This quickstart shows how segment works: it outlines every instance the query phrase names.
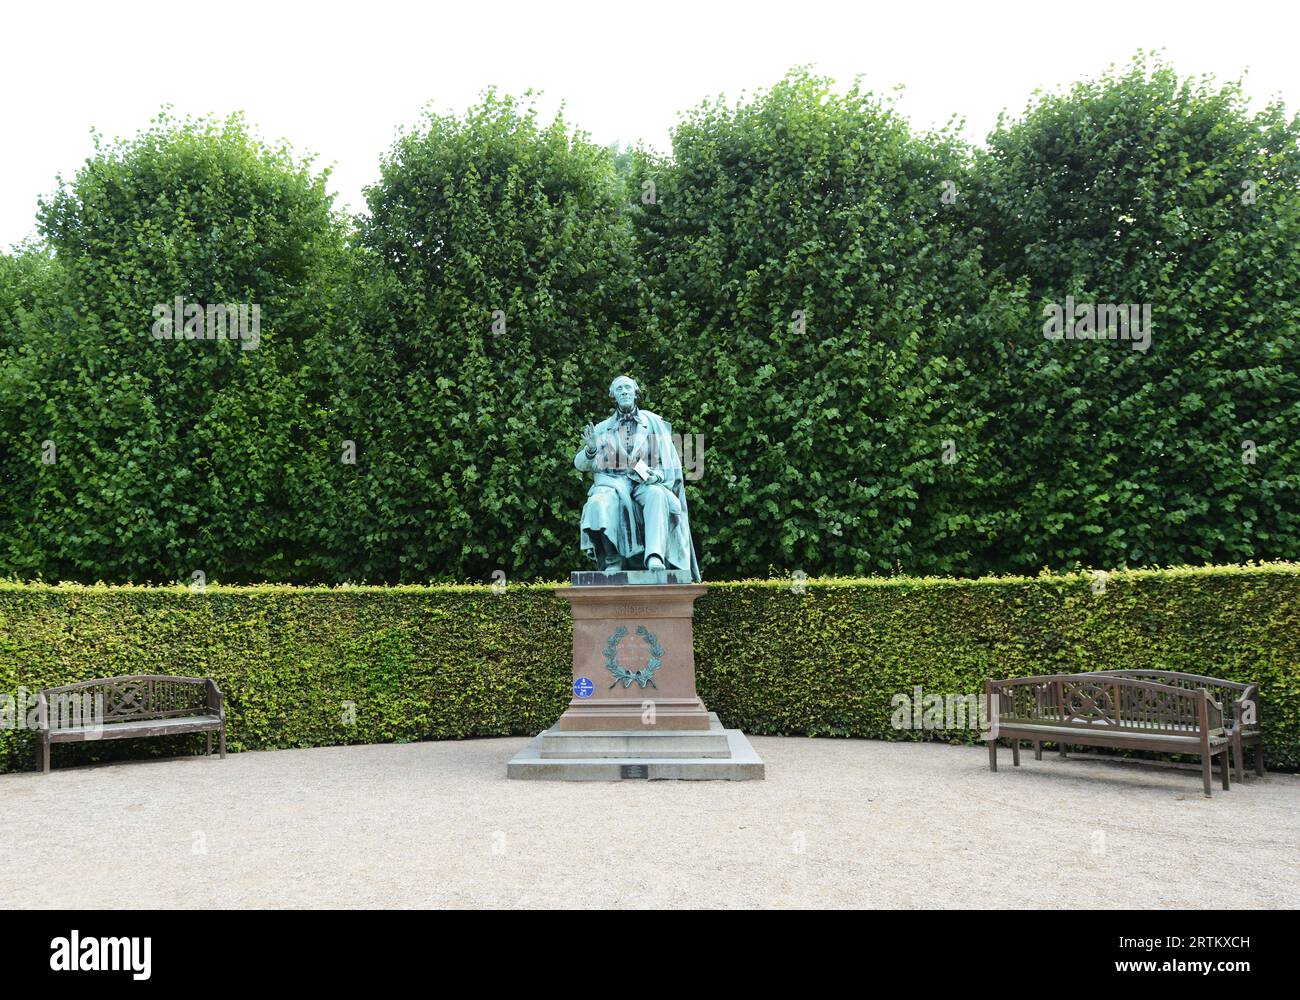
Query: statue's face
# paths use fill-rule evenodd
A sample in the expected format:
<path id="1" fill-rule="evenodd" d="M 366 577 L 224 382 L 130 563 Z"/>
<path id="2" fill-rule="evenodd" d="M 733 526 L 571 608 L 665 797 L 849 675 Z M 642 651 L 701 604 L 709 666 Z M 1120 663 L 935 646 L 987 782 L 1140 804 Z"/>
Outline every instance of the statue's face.
<path id="1" fill-rule="evenodd" d="M 632 408 L 636 400 L 636 385 L 630 378 L 620 377 L 612 383 L 610 392 L 620 410 L 626 411 Z"/>

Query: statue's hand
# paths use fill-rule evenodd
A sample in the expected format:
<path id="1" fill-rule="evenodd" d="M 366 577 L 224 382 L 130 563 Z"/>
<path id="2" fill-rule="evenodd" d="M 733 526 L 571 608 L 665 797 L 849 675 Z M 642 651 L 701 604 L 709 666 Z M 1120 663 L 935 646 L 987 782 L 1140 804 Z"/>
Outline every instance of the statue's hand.
<path id="1" fill-rule="evenodd" d="M 585 426 L 582 431 L 582 439 L 584 447 L 589 454 L 596 452 L 596 437 L 594 425 L 589 422 Z"/>
<path id="2" fill-rule="evenodd" d="M 646 482 L 651 485 L 661 484 L 665 482 L 666 478 L 664 474 L 659 470 L 651 469 Z"/>

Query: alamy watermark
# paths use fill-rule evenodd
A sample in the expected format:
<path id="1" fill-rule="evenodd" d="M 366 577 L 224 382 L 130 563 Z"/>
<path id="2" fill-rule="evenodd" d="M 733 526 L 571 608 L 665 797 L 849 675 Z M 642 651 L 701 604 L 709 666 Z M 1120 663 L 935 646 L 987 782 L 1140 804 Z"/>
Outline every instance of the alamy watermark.
<path id="1" fill-rule="evenodd" d="M 705 456 L 705 434 L 682 434 L 675 431 L 668 435 L 649 435 L 644 460 L 650 468 L 671 468 L 680 465 L 683 480 L 692 482 L 700 480 L 704 476 Z M 598 472 L 615 472 L 635 469 L 639 458 L 635 460 L 621 447 L 613 434 L 604 434 L 596 446 L 596 455 L 589 455 L 592 469 Z"/>
<path id="2" fill-rule="evenodd" d="M 997 739 L 998 726 L 996 702 L 991 716 L 988 709 L 988 698 L 982 694 L 925 694 L 921 686 L 915 686 L 911 693 L 899 692 L 891 697 L 891 727 L 896 730 L 929 730 L 940 731 L 979 730 L 981 740 Z"/>
<path id="3" fill-rule="evenodd" d="M 67 936 L 54 937 L 50 942 L 51 954 L 48 967 L 55 972 L 130 972 L 134 981 L 150 980 L 151 975 L 151 937 L 109 937 L 89 935 L 83 936 L 74 928 Z"/>
<path id="4" fill-rule="evenodd" d="M 42 698 L 38 692 L 28 692 L 26 688 L 19 686 L 14 693 L 0 692 L 0 729 L 57 730 L 84 729 L 90 739 L 102 731 L 104 719 L 104 696 L 102 691 L 91 693 L 64 692 L 53 695 L 42 707 Z M 44 723 L 41 717 L 43 709 L 45 713 Z"/>
<path id="5" fill-rule="evenodd" d="M 157 303 L 152 310 L 153 317 L 152 336 L 158 340 L 239 340 L 241 350 L 252 350 L 260 347 L 260 304 L 239 303 L 203 304 L 185 301 L 182 296 L 176 296 L 172 303 Z"/>
<path id="6" fill-rule="evenodd" d="M 1073 296 L 1067 296 L 1064 305 L 1049 303 L 1043 307 L 1044 324 L 1042 328 L 1044 337 L 1050 340 L 1130 340 L 1133 349 L 1144 352 L 1150 348 L 1152 333 L 1152 304 L 1076 303 Z"/>

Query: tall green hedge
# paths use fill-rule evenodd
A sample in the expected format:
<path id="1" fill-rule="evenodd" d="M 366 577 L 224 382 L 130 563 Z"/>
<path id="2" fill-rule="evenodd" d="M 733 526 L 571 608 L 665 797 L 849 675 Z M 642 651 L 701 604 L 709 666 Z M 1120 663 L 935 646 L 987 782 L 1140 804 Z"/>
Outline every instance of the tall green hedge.
<path id="1" fill-rule="evenodd" d="M 1252 111 L 1240 86 L 1179 77 L 1168 65 L 1140 58 L 1131 66 L 1033 101 L 972 149 L 952 130 L 918 133 L 885 98 L 797 70 L 766 91 L 689 110 L 665 155 L 604 150 L 562 118 L 540 122 L 531 101 L 491 93 L 460 115 L 428 114 L 394 142 L 356 220 L 334 213 L 322 171 L 282 146 L 260 142 L 242 121 L 160 119 L 133 139 L 106 143 L 40 207 L 41 242 L 0 259 L 0 574 L 48 580 L 173 583 L 199 572 L 228 583 L 412 583 L 552 579 L 575 567 L 578 513 L 586 485 L 570 465 L 583 422 L 607 414 L 609 378 L 628 370 L 643 382 L 646 404 L 704 443 L 703 477 L 690 483 L 694 532 L 705 577 L 907 574 L 956 576 L 1300 558 L 1300 120 L 1274 104 Z M 192 301 L 257 301 L 264 316 L 261 347 L 151 340 L 151 308 L 180 294 Z M 1152 305 L 1152 345 L 1044 339 L 1042 308 L 1065 300 Z"/>
<path id="2" fill-rule="evenodd" d="M 1102 588 L 1091 575 L 1050 575 L 1034 578 L 759 581 L 713 584 L 697 606 L 696 653 L 699 691 L 711 710 L 748 733 L 971 741 L 975 734 L 896 731 L 890 725 L 891 697 L 920 685 L 926 694 L 977 694 L 988 677 L 1123 667 L 1159 667 L 1258 681 L 1270 767 L 1300 767 L 1300 565 L 1121 572 L 1108 576 Z M 256 750 L 356 743 L 535 734 L 555 721 L 569 699 L 571 630 L 567 606 L 548 586 L 352 588 L 210 587 L 202 594 L 179 588 L 2 585 L 0 589 L 0 691 L 8 693 L 120 674 L 157 672 L 215 677 L 227 696 L 231 749 Z M 200 743 L 192 737 L 55 748 L 61 761 L 195 751 Z M 25 730 L 0 731 L 0 769 L 32 768 L 36 744 Z M 355 705 L 355 722 L 346 722 L 347 702 Z"/>
<path id="3" fill-rule="evenodd" d="M 1035 325 L 1042 326 L 1044 305 L 1075 302 L 1148 304 L 1153 328 L 1148 350 L 1133 350 L 1131 343 L 1018 338 L 1003 358 L 1001 375 L 984 386 L 986 403 L 1002 419 L 989 451 L 1006 503 L 997 517 L 1001 537 L 989 564 L 1020 571 L 1077 558 L 1092 566 L 1232 562 L 1271 557 L 1292 558 L 1300 521 L 1297 486 L 1300 469 L 1300 172 L 1300 121 L 1274 102 L 1253 112 L 1240 86 L 1178 76 L 1170 66 L 1138 60 L 1133 65 L 1032 101 L 1018 120 L 999 123 L 973 168 L 969 214 L 985 231 L 985 258 L 995 273 L 1026 282 Z"/>
<path id="4" fill-rule="evenodd" d="M 358 465 L 337 470 L 350 490 L 339 509 L 336 559 L 318 579 L 377 581 L 490 580 L 497 570 L 511 580 L 560 576 L 574 565 L 578 529 L 575 515 L 586 490 L 572 463 L 583 424 L 608 410 L 607 386 L 615 373 L 638 368 L 635 340 L 639 305 L 630 227 L 611 153 L 557 119 L 543 124 L 526 102 L 490 93 L 463 117 L 427 114 L 416 129 L 403 134 L 382 161 L 379 181 L 367 191 L 369 213 L 360 221 L 360 251 L 368 262 L 367 280 L 381 293 L 373 308 L 358 319 L 354 376 L 340 380 L 336 409 L 347 413 L 338 433 L 358 442 Z"/>
<path id="5" fill-rule="evenodd" d="M 692 521 L 701 525 L 702 564 L 724 575 L 766 575 L 769 568 L 849 575 L 886 572 L 976 573 L 985 565 L 991 522 L 997 518 L 996 469 L 983 458 L 1003 429 L 984 396 L 1001 375 L 996 342 L 1026 332 L 1024 303 L 1012 281 L 987 273 L 977 230 L 955 209 L 965 184 L 966 152 L 951 134 L 917 135 L 887 101 L 855 86 L 840 95 L 827 79 L 797 73 L 755 100 L 700 105 L 674 132 L 672 158 L 640 157 L 632 174 L 637 189 L 654 184 L 655 200 L 636 209 L 641 255 L 649 270 L 650 312 L 658 338 L 654 389 L 670 403 L 675 427 L 705 435 L 705 472 L 692 495 Z"/>
<path id="6" fill-rule="evenodd" d="M 336 457 L 323 416 L 332 394 L 314 360 L 332 347 L 330 324 L 346 264 L 346 227 L 332 210 L 323 175 L 282 146 L 270 146 L 253 136 L 241 118 L 178 120 L 163 116 L 133 140 L 108 144 L 42 203 L 39 219 L 51 259 L 23 273 L 22 294 L 0 294 L 0 437 L 0 513 L 10 514 L 0 532 L 0 566 L 21 578 L 133 581 L 190 579 L 194 572 L 229 580 L 274 579 L 310 571 L 299 564 L 314 549 L 313 518 L 301 516 L 316 495 L 320 451 Z M 255 306 L 261 317 L 259 341 L 157 339 L 154 308 L 180 298 L 187 303 Z"/>

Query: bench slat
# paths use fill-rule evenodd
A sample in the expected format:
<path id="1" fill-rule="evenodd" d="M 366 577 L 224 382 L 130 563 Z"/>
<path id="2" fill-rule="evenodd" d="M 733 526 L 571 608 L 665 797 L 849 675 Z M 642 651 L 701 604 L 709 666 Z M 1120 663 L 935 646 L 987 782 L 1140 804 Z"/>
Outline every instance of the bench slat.
<path id="1" fill-rule="evenodd" d="M 219 716 L 205 714 L 159 720 L 141 719 L 118 722 L 107 722 L 100 726 L 83 726 L 49 730 L 50 742 L 82 742 L 219 730 L 224 723 Z"/>

